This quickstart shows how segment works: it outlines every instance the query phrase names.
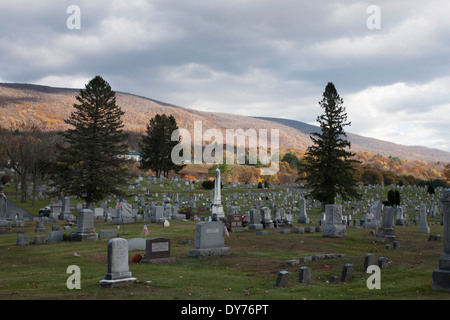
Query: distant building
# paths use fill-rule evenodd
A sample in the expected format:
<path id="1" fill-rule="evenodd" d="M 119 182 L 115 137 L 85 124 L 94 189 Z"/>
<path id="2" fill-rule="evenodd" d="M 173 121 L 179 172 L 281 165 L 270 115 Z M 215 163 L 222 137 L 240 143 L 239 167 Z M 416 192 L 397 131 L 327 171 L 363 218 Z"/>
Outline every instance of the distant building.
<path id="1" fill-rule="evenodd" d="M 135 161 L 140 162 L 141 158 L 141 154 L 137 151 L 130 151 L 128 154 L 124 155 L 125 158 L 129 160 L 130 160 L 130 159 Z"/>

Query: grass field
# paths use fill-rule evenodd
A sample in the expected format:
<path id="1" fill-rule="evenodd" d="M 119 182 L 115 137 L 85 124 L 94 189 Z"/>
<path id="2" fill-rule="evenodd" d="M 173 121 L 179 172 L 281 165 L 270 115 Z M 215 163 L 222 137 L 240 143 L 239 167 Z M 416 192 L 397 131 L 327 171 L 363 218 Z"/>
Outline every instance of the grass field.
<path id="1" fill-rule="evenodd" d="M 137 284 L 128 287 L 108 289 L 100 288 L 99 281 L 103 279 L 107 270 L 107 238 L 89 242 L 76 242 L 66 241 L 16 246 L 17 233 L 14 227 L 12 234 L 0 234 L 0 267 L 2 274 L 0 281 L 0 299 L 34 299 L 91 300 L 102 299 L 191 300 L 354 300 L 394 299 L 421 300 L 450 299 L 450 294 L 432 290 L 432 271 L 438 269 L 439 257 L 443 251 L 443 240 L 427 241 L 429 234 L 419 233 L 417 226 L 395 226 L 396 240 L 400 240 L 400 248 L 387 250 L 385 244 L 376 243 L 369 229 L 348 227 L 345 238 L 323 238 L 320 232 L 302 234 L 292 233 L 280 234 L 277 229 L 269 230 L 269 235 L 256 235 L 255 231 L 232 233 L 225 240 L 225 245 L 231 248 L 229 255 L 206 259 L 188 258 L 188 252 L 195 244 L 184 245 L 182 240 L 193 240 L 195 236 L 195 221 L 170 220 L 170 227 L 165 228 L 160 224 L 149 224 L 150 237 L 168 237 L 171 242 L 171 256 L 176 258 L 176 263 L 163 265 L 129 263 L 131 274 L 138 279 Z M 376 259 L 387 256 L 390 266 L 381 270 L 381 289 L 368 289 L 366 283 L 370 275 L 363 271 L 364 257 L 368 253 L 373 253 Z M 284 260 L 298 259 L 308 255 L 335 253 L 345 254 L 340 258 L 313 261 L 292 266 L 281 265 Z M 127 224 L 119 230 L 119 236 L 126 238 L 144 237 L 142 220 L 134 224 Z M 66 283 L 70 275 L 66 272 L 69 265 L 78 265 L 81 271 L 81 289 L 68 289 Z M 340 275 L 343 267 L 347 262 L 354 265 L 353 279 L 346 283 L 327 283 L 332 275 Z M 303 264 L 312 268 L 312 281 L 310 286 L 298 283 L 298 271 Z M 38 234 L 49 234 L 54 223 L 63 226 L 63 222 L 47 223 L 45 233 L 34 233 L 35 222 L 25 222 L 24 230 L 31 240 Z M 288 286 L 283 288 L 273 286 L 280 270 L 290 271 L 291 276 Z M 95 220 L 95 230 L 118 228 L 113 223 Z M 443 227 L 435 222 L 431 227 L 431 234 L 443 234 Z M 137 253 L 146 252 L 137 250 L 128 252 L 130 260 Z"/>

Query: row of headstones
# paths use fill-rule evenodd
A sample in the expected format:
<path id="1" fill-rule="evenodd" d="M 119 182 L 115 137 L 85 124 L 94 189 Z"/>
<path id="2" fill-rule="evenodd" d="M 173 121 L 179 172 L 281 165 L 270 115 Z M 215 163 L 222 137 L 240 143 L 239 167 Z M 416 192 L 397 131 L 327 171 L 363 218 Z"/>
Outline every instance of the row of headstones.
<path id="1" fill-rule="evenodd" d="M 351 280 L 353 276 L 354 266 L 351 264 L 345 264 L 342 270 L 341 276 L 332 275 L 328 282 L 333 283 L 339 282 L 347 282 Z M 306 266 L 302 266 L 299 270 L 298 282 L 304 284 L 311 284 L 312 270 L 311 268 Z M 284 287 L 288 285 L 290 279 L 291 273 L 285 270 L 279 272 L 275 282 L 275 286 L 280 287 Z M 364 272 L 367 272 L 368 267 L 375 264 L 375 258 L 373 254 L 366 254 L 364 261 Z M 381 269 L 388 267 L 388 259 L 385 257 L 378 257 L 378 267 Z"/>
<path id="2" fill-rule="evenodd" d="M 34 239 L 31 244 L 41 244 L 47 242 L 56 242 L 63 241 L 65 237 L 63 231 L 60 231 L 60 225 L 52 225 L 52 231 L 47 235 L 36 235 Z M 93 236 L 90 237 L 91 240 L 95 240 L 99 238 L 112 238 L 117 237 L 118 233 L 117 229 L 105 229 L 101 230 Z M 22 234 L 23 230 L 18 230 L 18 236 L 16 241 L 16 245 L 29 245 L 30 243 L 30 235 Z M 45 232 L 46 230 L 43 220 L 39 220 L 36 224 L 34 231 L 38 233 Z M 72 236 L 72 232 L 68 234 L 71 241 L 79 241 L 86 240 L 79 237 L 77 238 Z M 71 230 L 71 226 L 62 226 L 65 231 Z"/>

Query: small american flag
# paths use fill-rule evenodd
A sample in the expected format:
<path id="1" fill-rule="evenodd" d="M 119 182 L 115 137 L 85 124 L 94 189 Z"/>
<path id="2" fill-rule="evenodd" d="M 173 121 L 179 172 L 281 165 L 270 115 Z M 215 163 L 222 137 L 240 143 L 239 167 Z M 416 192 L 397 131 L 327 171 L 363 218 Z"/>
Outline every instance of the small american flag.
<path id="1" fill-rule="evenodd" d="M 371 213 L 367 213 L 366 216 L 367 218 L 372 219 L 374 218 L 374 215 Z"/>
<path id="2" fill-rule="evenodd" d="M 122 200 L 121 199 L 117 202 L 116 206 L 116 210 L 118 210 L 122 205 Z"/>
<path id="3" fill-rule="evenodd" d="M 144 224 L 143 229 L 146 236 L 150 235 L 149 234 L 149 231 L 146 223 L 144 221 Z"/>

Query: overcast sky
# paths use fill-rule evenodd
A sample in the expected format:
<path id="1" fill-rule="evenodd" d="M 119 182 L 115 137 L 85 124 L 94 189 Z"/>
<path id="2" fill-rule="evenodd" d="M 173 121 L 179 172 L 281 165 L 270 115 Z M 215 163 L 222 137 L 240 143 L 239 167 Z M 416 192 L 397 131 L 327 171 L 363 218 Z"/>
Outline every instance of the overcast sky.
<path id="1" fill-rule="evenodd" d="M 284 118 L 315 124 L 321 110 L 318 104 L 327 83 L 333 82 L 342 98 L 352 125 L 346 131 L 407 145 L 422 145 L 450 151 L 450 0 L 331 1 L 279 0 L 97 0 L 93 1 L 61 0 L 0 0 L 0 82 L 32 83 L 60 87 L 81 88 L 96 75 L 100 75 L 111 84 L 113 90 L 135 94 L 185 107 L 206 111 Z M 72 5 L 78 6 L 81 14 L 67 9 Z"/>

